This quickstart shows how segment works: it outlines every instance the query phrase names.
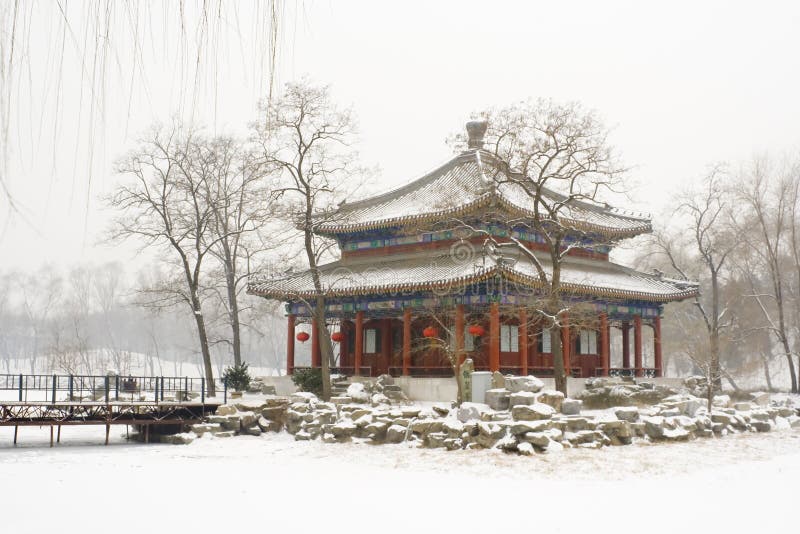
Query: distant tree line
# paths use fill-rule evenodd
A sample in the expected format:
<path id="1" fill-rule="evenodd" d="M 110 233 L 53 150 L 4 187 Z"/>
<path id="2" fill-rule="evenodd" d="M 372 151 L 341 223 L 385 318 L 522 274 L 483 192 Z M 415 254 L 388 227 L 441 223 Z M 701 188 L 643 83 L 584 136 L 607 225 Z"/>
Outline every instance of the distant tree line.
<path id="1" fill-rule="evenodd" d="M 700 371 L 719 387 L 725 382 L 737 389 L 744 380 L 747 386 L 762 384 L 771 389 L 787 389 L 798 393 L 798 369 L 800 365 L 800 160 L 759 157 L 735 167 L 723 164 L 714 166 L 695 187 L 676 196 L 662 226 L 654 232 L 639 260 L 671 277 L 698 280 L 701 285 L 701 295 L 695 301 L 667 307 L 665 350 L 676 373 Z"/>
<path id="2" fill-rule="evenodd" d="M 49 264 L 30 272 L 8 271 L 0 273 L 0 374 L 104 374 L 111 371 L 121 374 L 196 376 L 200 371 L 191 316 L 173 311 L 142 307 L 137 288 L 148 286 L 165 274 L 157 269 L 128 274 L 119 261 L 105 264 L 80 266 L 62 269 Z M 276 369 L 280 367 L 285 346 L 284 321 L 277 319 L 275 306 L 265 301 L 249 303 L 243 314 L 246 324 L 254 324 L 254 328 L 245 328 L 241 345 L 243 357 L 255 367 Z M 225 308 L 208 301 L 207 316 L 211 318 L 209 333 L 213 348 L 212 356 L 217 377 L 231 361 L 229 343 L 223 340 L 227 333 Z"/>

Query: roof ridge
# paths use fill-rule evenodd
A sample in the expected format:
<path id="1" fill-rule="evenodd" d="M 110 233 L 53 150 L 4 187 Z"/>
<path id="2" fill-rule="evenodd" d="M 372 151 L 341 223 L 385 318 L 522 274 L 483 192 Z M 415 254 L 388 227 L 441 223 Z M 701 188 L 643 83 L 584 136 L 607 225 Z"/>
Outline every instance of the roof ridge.
<path id="1" fill-rule="evenodd" d="M 351 202 L 345 202 L 339 205 L 339 210 L 362 208 L 414 190 L 422 186 L 427 185 L 434 179 L 439 177 L 442 172 L 448 170 L 462 160 L 476 151 L 470 150 L 461 153 L 451 158 L 442 164 L 420 177 L 401 186 L 373 196 Z"/>

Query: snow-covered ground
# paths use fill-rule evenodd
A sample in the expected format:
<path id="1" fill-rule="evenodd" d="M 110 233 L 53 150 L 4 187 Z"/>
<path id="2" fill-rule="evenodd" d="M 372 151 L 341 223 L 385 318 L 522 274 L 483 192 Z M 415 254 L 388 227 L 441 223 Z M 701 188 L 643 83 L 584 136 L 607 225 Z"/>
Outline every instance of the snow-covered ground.
<path id="1" fill-rule="evenodd" d="M 0 500 L 3 504 L 0 532 L 20 533 L 109 531 L 117 533 L 162 532 L 504 532 L 617 532 L 635 530 L 646 532 L 696 532 L 704 524 L 719 532 L 784 532 L 795 522 L 796 482 L 800 479 L 800 430 L 696 440 L 689 443 L 608 447 L 598 450 L 568 450 L 558 454 L 522 457 L 495 451 L 453 451 L 418 449 L 410 445 L 326 444 L 319 442 L 297 442 L 286 433 L 224 439 L 205 437 L 187 445 L 145 445 L 125 442 L 116 426 L 111 446 L 102 447 L 103 427 L 64 427 L 61 444 L 50 450 L 48 429 L 20 428 L 20 445 L 12 447 L 13 428 L 0 428 Z"/>

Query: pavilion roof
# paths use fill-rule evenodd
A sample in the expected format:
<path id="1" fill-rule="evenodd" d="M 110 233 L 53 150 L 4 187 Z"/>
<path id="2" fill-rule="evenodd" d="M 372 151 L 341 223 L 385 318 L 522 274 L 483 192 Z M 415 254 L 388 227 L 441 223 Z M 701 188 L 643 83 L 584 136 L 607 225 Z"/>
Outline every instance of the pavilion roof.
<path id="1" fill-rule="evenodd" d="M 439 294 L 498 276 L 518 284 L 519 288 L 537 288 L 542 286 L 533 261 L 523 255 L 510 259 L 501 255 L 481 254 L 463 262 L 459 256 L 447 254 L 434 256 L 424 253 L 387 258 L 384 262 L 364 261 L 337 261 L 320 267 L 320 276 L 326 297 L 341 297 L 376 295 L 400 292 L 434 291 Z M 696 283 L 666 278 L 660 275 L 643 273 L 614 263 L 580 258 L 566 257 L 562 264 L 562 291 L 567 294 L 614 299 L 630 299 L 662 303 L 695 297 L 699 291 Z M 310 270 L 270 279 L 253 278 L 248 287 L 248 293 L 264 297 L 288 301 L 294 301 L 313 297 L 315 293 Z M 544 257 L 540 261 L 549 278 L 551 266 Z"/>
<path id="2" fill-rule="evenodd" d="M 428 174 L 400 188 L 356 202 L 342 204 L 334 215 L 317 226 L 317 232 L 328 235 L 362 231 L 411 224 L 421 224 L 440 221 L 449 217 L 457 218 L 490 206 L 501 207 L 518 216 L 533 216 L 532 200 L 520 185 L 508 182 L 497 184 L 489 175 L 496 170 L 486 166 L 492 155 L 482 150 L 473 149 L 464 152 Z M 648 216 L 626 212 L 608 205 L 583 201 L 573 201 L 561 211 L 563 222 L 581 231 L 597 233 L 610 238 L 630 237 L 651 231 L 651 222 Z M 558 195 L 548 190 L 547 194 L 555 199 Z"/>

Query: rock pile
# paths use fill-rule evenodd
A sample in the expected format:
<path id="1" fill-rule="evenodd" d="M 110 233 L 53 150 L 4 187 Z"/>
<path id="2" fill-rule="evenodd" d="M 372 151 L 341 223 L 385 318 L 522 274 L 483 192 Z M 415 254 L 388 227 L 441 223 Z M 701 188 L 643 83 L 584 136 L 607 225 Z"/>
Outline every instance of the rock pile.
<path id="1" fill-rule="evenodd" d="M 349 384 L 344 394 L 335 396 L 331 398 L 331 402 L 338 405 L 352 403 L 368 403 L 374 406 L 383 405 L 388 405 L 394 403 L 409 403 L 408 399 L 399 386 L 395 384 L 394 380 L 388 373 L 380 376 L 374 381 L 357 382 Z"/>
<path id="2" fill-rule="evenodd" d="M 245 401 L 223 405 L 218 407 L 215 414 L 207 416 L 203 423 L 191 425 L 191 432 L 160 437 L 161 443 L 167 443 L 186 444 L 206 434 L 221 438 L 231 437 L 237 435 L 250 435 L 257 436 L 264 432 L 279 432 L 285 424 L 285 415 L 291 398 L 273 396 L 261 401 L 255 402 Z M 296 394 L 303 397 L 311 394 Z"/>
<path id="3" fill-rule="evenodd" d="M 236 435 L 259 435 L 263 432 L 285 430 L 299 440 L 321 440 L 328 443 L 342 443 L 356 439 L 374 443 L 412 442 L 424 447 L 452 450 L 497 448 L 504 451 L 528 455 L 538 452 L 553 452 L 568 448 L 598 448 L 615 445 L 628 445 L 637 441 L 679 441 L 744 432 L 765 432 L 777 429 L 800 428 L 800 408 L 790 399 L 782 403 L 763 403 L 762 396 L 756 395 L 749 401 L 732 401 L 728 395 L 715 396 L 713 409 L 708 412 L 704 400 L 685 392 L 666 395 L 668 388 L 649 387 L 643 384 L 610 384 L 594 379 L 588 389 L 592 402 L 602 396 L 622 400 L 615 408 L 587 413 L 584 409 L 587 397 L 571 399 L 556 391 L 546 390 L 541 382 L 533 377 L 507 377 L 502 388 L 494 388 L 487 397 L 491 404 L 465 403 L 458 407 L 439 404 L 428 408 L 406 405 L 392 405 L 385 393 L 361 383 L 350 384 L 346 395 L 324 402 L 311 393 L 296 393 L 288 397 L 272 397 L 261 403 L 251 404 L 245 402 L 223 405 L 203 423 L 192 426 L 192 432 L 165 437 L 163 441 L 184 444 L 205 433 L 224 438 Z M 660 398 L 654 405 L 639 405 L 647 395 Z"/>
<path id="4" fill-rule="evenodd" d="M 677 394 L 678 390 L 662 385 L 656 385 L 650 382 L 641 382 L 637 384 L 632 381 L 623 381 L 606 378 L 592 378 L 586 380 L 585 390 L 575 395 L 576 398 L 582 400 L 584 405 L 588 409 L 604 409 L 616 406 L 647 406 L 656 404 L 665 398 Z"/>

